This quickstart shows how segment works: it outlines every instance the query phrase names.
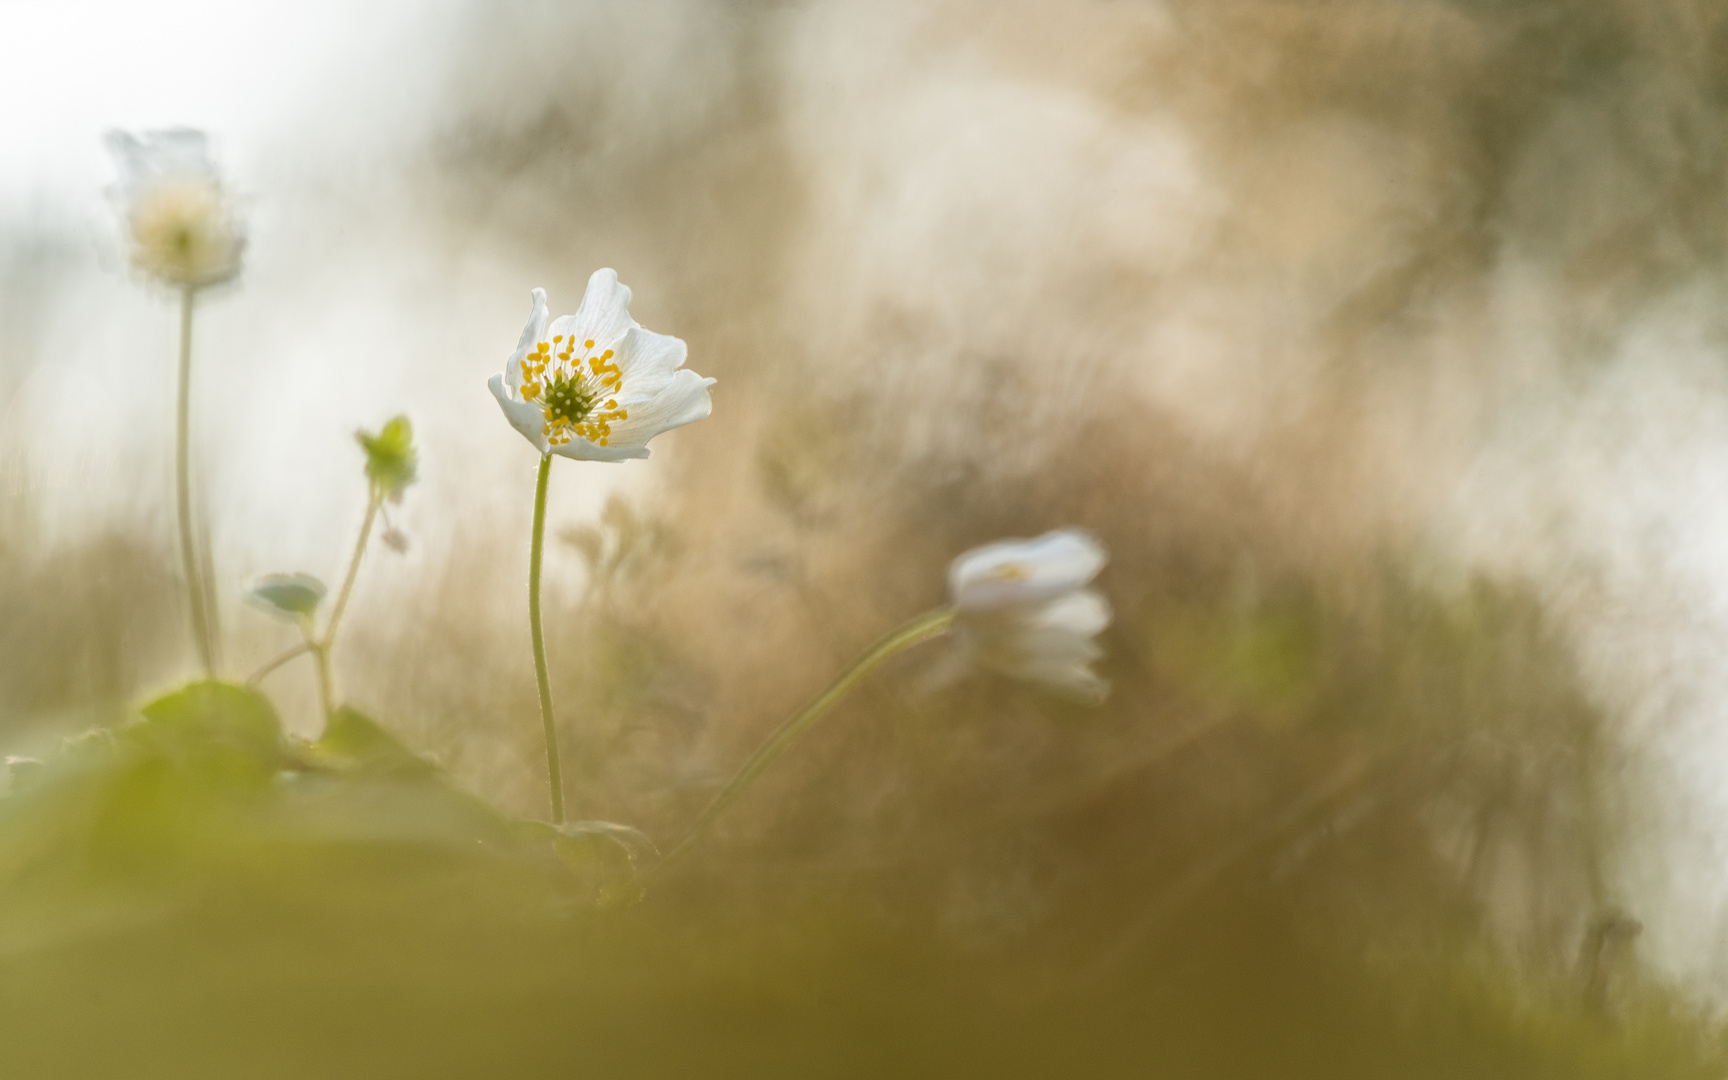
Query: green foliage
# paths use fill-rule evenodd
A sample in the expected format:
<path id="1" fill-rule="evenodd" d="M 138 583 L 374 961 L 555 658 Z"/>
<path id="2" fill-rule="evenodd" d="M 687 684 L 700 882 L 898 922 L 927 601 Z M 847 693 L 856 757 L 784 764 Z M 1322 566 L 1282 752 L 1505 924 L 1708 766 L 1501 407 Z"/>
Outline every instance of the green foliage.
<path id="1" fill-rule="evenodd" d="M 133 722 L 78 738 L 15 778 L 0 815 L 0 1038 L 18 1075 L 126 1075 L 137 1078 L 461 1076 L 1158 1076 L 1351 1080 L 1468 1076 L 1570 1080 L 1714 1080 L 1728 1063 L 1712 1022 L 1657 985 L 1628 978 L 1594 1001 L 1564 971 L 1532 973 L 1452 922 L 1384 922 L 1385 878 L 1404 872 L 1375 846 L 1410 842 L 1400 803 L 1434 782 L 1391 752 L 1352 772 L 1347 796 L 1289 815 L 1290 777 L 1262 775 L 1268 811 L 1207 824 L 1200 801 L 1184 798 L 1186 822 L 1142 805 L 1155 825 L 1111 838 L 1096 805 L 1171 786 L 1156 770 L 1061 814 L 1011 822 L 1097 860 L 1071 863 L 1036 932 L 981 946 L 902 892 L 933 860 L 960 860 L 995 843 L 987 811 L 965 817 L 963 842 L 939 847 L 946 823 L 904 778 L 897 791 L 921 829 L 861 870 L 836 860 L 781 859 L 723 844 L 654 878 L 655 845 L 637 829 L 600 820 L 554 826 L 510 818 L 468 794 L 379 722 L 343 707 L 314 743 L 285 734 L 268 699 L 248 688 L 201 681 L 150 702 Z M 1365 650 L 1357 620 L 1314 598 L 1218 607 L 1149 604 L 1136 618 L 1152 641 L 1190 644 L 1152 652 L 1184 700 L 1216 704 L 1284 765 L 1313 753 L 1338 762 L 1356 724 L 1386 724 L 1386 702 L 1467 700 L 1487 718 L 1516 707 L 1545 664 L 1522 608 L 1488 596 L 1450 605 L 1392 593 Z M 937 734 L 969 723 L 951 701 L 922 724 Z M 1144 930 L 1101 964 L 1097 943 L 1120 941 L 1124 924 Z M 1176 839 L 1186 827 L 1206 837 L 1190 859 Z M 964 778 L 952 757 L 937 757 L 946 785 Z M 1364 960 L 1357 921 L 1379 927 Z M 1399 734 L 1420 752 L 1424 720 Z M 1376 865 L 1376 881 L 1350 862 L 1366 856 Z M 1345 810 L 1374 799 L 1366 823 Z"/>
<path id="2" fill-rule="evenodd" d="M 340 765 L 348 765 L 378 773 L 401 773 L 424 774 L 436 771 L 434 765 L 408 748 L 385 728 L 351 707 L 343 706 L 334 712 L 318 740 L 312 744 L 313 748 L 327 760 Z"/>
<path id="3" fill-rule="evenodd" d="M 266 575 L 255 582 L 247 597 L 248 601 L 256 607 L 279 618 L 297 622 L 309 619 L 316 611 L 327 593 L 327 587 L 317 578 L 305 573 Z"/>
<path id="4" fill-rule="evenodd" d="M 370 482 L 381 495 L 396 500 L 417 480 L 418 452 L 413 443 L 412 424 L 405 415 L 398 415 L 390 420 L 375 434 L 362 430 L 356 432 L 354 436 L 366 455 L 365 474 Z"/>
<path id="5" fill-rule="evenodd" d="M 142 721 L 121 729 L 115 737 L 137 746 L 138 751 L 180 764 L 210 762 L 269 773 L 284 766 L 290 760 L 283 731 L 271 703 L 255 690 L 211 680 L 196 683 L 142 706 Z"/>

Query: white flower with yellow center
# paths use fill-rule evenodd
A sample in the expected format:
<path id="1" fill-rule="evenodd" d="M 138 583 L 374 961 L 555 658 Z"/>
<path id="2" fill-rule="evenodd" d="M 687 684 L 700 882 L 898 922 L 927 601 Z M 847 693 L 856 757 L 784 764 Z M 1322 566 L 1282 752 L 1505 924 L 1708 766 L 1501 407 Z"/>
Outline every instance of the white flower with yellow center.
<path id="1" fill-rule="evenodd" d="M 1103 547 L 1088 533 L 1071 529 L 1051 532 L 1032 540 L 1005 540 L 971 550 L 956 558 L 950 566 L 949 582 L 957 639 L 974 662 L 1003 674 L 1038 682 L 1082 699 L 1100 701 L 1108 691 L 1108 683 L 1090 669 L 1103 652 L 1095 639 L 1111 622 L 1111 609 L 1103 596 L 1088 586 L 1108 560 Z"/>
<path id="2" fill-rule="evenodd" d="M 649 457 L 648 441 L 660 433 L 707 417 L 712 410 L 708 387 L 715 382 L 683 367 L 687 351 L 683 340 L 644 329 L 628 314 L 631 292 L 610 268 L 594 272 L 577 312 L 549 322 L 545 290 L 534 288 L 532 314 L 503 372 L 491 378 L 488 385 L 510 423 L 541 452 L 583 460 L 613 461 Z"/>
<path id="3" fill-rule="evenodd" d="M 115 130 L 106 140 L 119 168 L 120 182 L 112 191 L 129 235 L 131 261 L 138 271 L 177 288 L 199 288 L 224 282 L 238 275 L 244 240 L 202 132 L 184 127 L 146 133 L 142 138 Z"/>

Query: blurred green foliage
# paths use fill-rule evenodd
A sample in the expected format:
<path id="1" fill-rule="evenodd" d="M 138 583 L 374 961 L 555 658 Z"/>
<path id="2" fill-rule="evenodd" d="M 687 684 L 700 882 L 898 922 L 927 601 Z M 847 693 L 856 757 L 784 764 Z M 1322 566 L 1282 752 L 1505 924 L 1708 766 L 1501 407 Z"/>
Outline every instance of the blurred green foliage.
<path id="1" fill-rule="evenodd" d="M 417 478 L 418 466 L 418 451 L 414 445 L 412 424 L 405 415 L 398 415 L 385 423 L 376 435 L 360 429 L 354 436 L 366 455 L 365 474 L 379 496 L 398 500 Z"/>
<path id="2" fill-rule="evenodd" d="M 255 582 L 248 596 L 248 602 L 272 615 L 292 621 L 308 619 L 316 612 L 327 592 L 326 586 L 316 578 L 306 574 L 271 574 Z"/>

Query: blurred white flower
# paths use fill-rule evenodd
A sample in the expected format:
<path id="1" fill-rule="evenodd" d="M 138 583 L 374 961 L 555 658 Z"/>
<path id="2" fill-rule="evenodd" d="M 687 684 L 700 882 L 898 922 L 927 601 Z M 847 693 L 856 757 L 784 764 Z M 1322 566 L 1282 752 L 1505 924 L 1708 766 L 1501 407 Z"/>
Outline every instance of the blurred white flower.
<path id="1" fill-rule="evenodd" d="M 1104 597 L 1087 586 L 1106 563 L 1107 555 L 1096 539 L 1079 530 L 1058 530 L 1032 540 L 1007 540 L 976 548 L 954 559 L 948 576 L 958 642 L 975 663 L 1013 677 L 1035 681 L 1084 700 L 1101 701 L 1110 687 L 1089 666 L 1103 654 L 1094 637 L 1108 626 L 1112 613 Z"/>
<path id="2" fill-rule="evenodd" d="M 239 271 L 244 239 L 208 150 L 205 134 L 194 129 L 176 128 L 145 133 L 142 138 L 120 131 L 109 132 L 107 144 L 119 168 L 120 180 L 112 192 L 131 240 L 131 261 L 136 269 L 168 285 L 184 288 L 210 286 L 233 278 Z"/>
<path id="3" fill-rule="evenodd" d="M 707 417 L 712 409 L 708 389 L 715 381 L 683 368 L 687 347 L 682 340 L 643 329 L 628 314 L 631 292 L 610 268 L 593 273 L 578 312 L 549 322 L 545 290 L 534 288 L 532 314 L 503 373 L 490 378 L 489 386 L 510 423 L 541 452 L 585 460 L 613 461 L 649 457 L 648 442 L 659 433 Z"/>

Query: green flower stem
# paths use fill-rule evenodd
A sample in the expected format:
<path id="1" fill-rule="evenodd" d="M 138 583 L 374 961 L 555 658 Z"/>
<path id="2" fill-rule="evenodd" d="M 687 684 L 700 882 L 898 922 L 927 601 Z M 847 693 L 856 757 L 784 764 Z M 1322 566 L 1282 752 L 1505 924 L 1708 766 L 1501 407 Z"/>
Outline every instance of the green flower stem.
<path id="1" fill-rule="evenodd" d="M 335 696 L 330 664 L 330 651 L 327 643 L 312 641 L 309 636 L 306 649 L 314 659 L 318 680 L 321 705 L 327 727 L 331 721 L 335 710 Z"/>
<path id="2" fill-rule="evenodd" d="M 665 865 L 691 847 L 717 817 L 738 799 L 757 776 L 806 731 L 825 715 L 867 675 L 895 655 L 947 631 L 954 621 L 952 609 L 942 608 L 918 616 L 877 641 L 857 661 L 800 711 L 780 726 L 744 765 L 725 788 L 702 813 L 684 839 L 670 851 L 660 865 Z"/>
<path id="3" fill-rule="evenodd" d="M 186 581 L 195 643 L 206 675 L 213 677 L 215 672 L 214 652 L 208 618 L 209 609 L 204 590 L 205 579 L 195 545 L 190 487 L 190 384 L 194 289 L 189 287 L 182 290 L 176 436 L 177 440 L 176 467 L 178 524 L 184 576 Z"/>
<path id="4" fill-rule="evenodd" d="M 195 501 L 193 512 L 197 533 L 195 549 L 199 556 L 202 590 L 205 603 L 206 625 L 211 647 L 211 661 L 214 668 L 220 670 L 224 665 L 222 632 L 212 544 L 208 516 Z"/>
<path id="5" fill-rule="evenodd" d="M 251 674 L 246 681 L 246 686 L 255 686 L 264 678 L 278 668 L 302 654 L 312 651 L 309 643 L 303 642 L 285 651 L 263 665 Z"/>
<path id="6" fill-rule="evenodd" d="M 309 622 L 301 626 L 306 641 L 301 649 L 290 651 L 262 671 L 259 677 L 276 665 L 304 651 L 310 653 L 315 662 L 322 708 L 327 726 L 333 717 L 336 706 L 336 699 L 331 661 L 331 654 L 340 622 L 351 595 L 384 495 L 381 486 L 374 484 L 370 487 L 367 511 L 343 582 L 321 636 L 315 633 Z"/>
<path id="7" fill-rule="evenodd" d="M 533 518 L 529 583 L 529 603 L 532 643 L 546 751 L 553 825 L 561 825 L 564 820 L 563 788 L 555 722 L 542 628 L 540 593 L 544 527 L 551 454 L 543 454 L 538 473 Z"/>
<path id="8" fill-rule="evenodd" d="M 328 619 L 320 646 L 327 650 L 334 642 L 338 626 L 351 595 L 370 536 L 383 500 L 383 493 L 377 484 L 371 486 L 367 511 L 346 575 Z"/>
<path id="9" fill-rule="evenodd" d="M 340 621 L 352 593 L 371 533 L 385 497 L 384 489 L 376 483 L 370 487 L 368 507 L 345 577 L 322 634 L 317 633 L 308 617 L 300 622 L 303 642 L 272 658 L 248 678 L 247 685 L 252 687 L 277 668 L 303 654 L 311 655 L 315 664 L 322 708 L 327 724 L 335 712 L 336 700 L 331 662 L 331 655 Z"/>

